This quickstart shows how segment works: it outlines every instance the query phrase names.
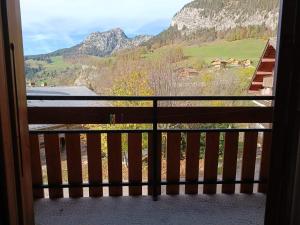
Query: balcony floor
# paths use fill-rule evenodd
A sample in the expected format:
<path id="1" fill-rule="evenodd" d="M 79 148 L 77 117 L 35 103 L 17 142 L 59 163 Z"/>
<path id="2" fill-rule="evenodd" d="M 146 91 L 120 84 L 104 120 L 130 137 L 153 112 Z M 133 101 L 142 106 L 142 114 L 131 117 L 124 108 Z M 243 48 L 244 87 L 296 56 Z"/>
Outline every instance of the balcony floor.
<path id="1" fill-rule="evenodd" d="M 226 195 L 219 194 L 212 196 L 203 195 L 189 196 L 181 195 L 172 197 L 168 196 L 161 196 L 158 202 L 152 201 L 151 197 L 144 196 L 135 198 L 129 197 L 111 198 L 107 197 L 96 199 L 89 198 L 52 200 L 46 199 L 38 200 L 35 204 L 36 224 L 39 225 L 163 225 L 188 225 L 192 224 L 203 225 L 251 225 L 263 225 L 265 201 L 265 195 L 258 194 L 248 195 L 237 194 L 233 195 Z"/>

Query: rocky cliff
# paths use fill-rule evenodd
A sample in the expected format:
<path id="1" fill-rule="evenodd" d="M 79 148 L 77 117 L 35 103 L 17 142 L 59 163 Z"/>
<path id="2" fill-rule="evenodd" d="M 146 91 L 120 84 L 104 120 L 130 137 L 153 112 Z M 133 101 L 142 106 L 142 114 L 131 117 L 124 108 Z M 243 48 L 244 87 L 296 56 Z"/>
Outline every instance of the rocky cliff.
<path id="1" fill-rule="evenodd" d="M 143 35 L 132 38 L 127 37 L 123 30 L 119 28 L 117 28 L 104 32 L 96 32 L 92 33 L 85 39 L 79 44 L 72 47 L 58 50 L 48 54 L 30 56 L 26 56 L 25 59 L 35 59 L 55 56 L 66 55 L 85 55 L 98 56 L 102 57 L 111 55 L 119 51 L 126 49 L 134 48 L 139 46 L 150 39 L 152 36 Z"/>
<path id="2" fill-rule="evenodd" d="M 110 55 L 121 50 L 137 47 L 151 38 L 151 36 L 138 36 L 134 38 L 128 38 L 124 32 L 120 28 L 116 28 L 105 32 L 96 32 L 91 34 L 81 43 L 73 48 L 72 50 L 80 54 L 92 55 L 97 56 L 105 56 Z"/>
<path id="3" fill-rule="evenodd" d="M 177 27 L 178 30 L 184 33 L 190 33 L 204 29 L 214 29 L 217 31 L 223 31 L 232 29 L 238 27 L 258 26 L 263 25 L 272 30 L 276 30 L 278 21 L 279 11 L 279 0 L 195 0 L 183 7 L 173 18 L 171 24 L 172 27 Z"/>

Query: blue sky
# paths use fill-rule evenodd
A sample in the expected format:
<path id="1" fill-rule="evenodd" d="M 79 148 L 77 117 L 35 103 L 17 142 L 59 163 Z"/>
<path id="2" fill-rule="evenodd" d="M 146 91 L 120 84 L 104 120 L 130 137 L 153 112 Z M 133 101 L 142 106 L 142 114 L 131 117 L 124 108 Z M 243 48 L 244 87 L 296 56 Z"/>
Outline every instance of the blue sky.
<path id="1" fill-rule="evenodd" d="M 20 0 L 21 4 L 22 23 L 25 55 L 39 54 L 53 51 L 60 48 L 70 47 L 78 43 L 91 32 L 108 30 L 112 28 L 118 27 L 122 28 L 129 37 L 141 34 L 156 34 L 169 26 L 171 19 L 175 13 L 181 9 L 187 3 L 192 0 Z"/>

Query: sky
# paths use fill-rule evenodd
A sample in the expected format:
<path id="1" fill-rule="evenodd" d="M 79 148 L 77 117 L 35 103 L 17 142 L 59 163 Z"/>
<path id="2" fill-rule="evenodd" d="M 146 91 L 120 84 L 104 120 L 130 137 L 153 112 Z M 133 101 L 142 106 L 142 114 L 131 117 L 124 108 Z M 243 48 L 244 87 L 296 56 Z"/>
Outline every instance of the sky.
<path id="1" fill-rule="evenodd" d="M 124 30 L 127 36 L 131 37 L 142 34 L 147 34 L 154 35 L 159 33 L 170 25 L 171 20 L 175 13 L 179 11 L 186 3 L 191 2 L 191 0 L 20 0 L 21 4 L 22 25 L 25 55 L 30 55 L 46 53 L 62 48 L 70 47 L 81 42 L 90 32 L 104 31 L 118 27 Z"/>

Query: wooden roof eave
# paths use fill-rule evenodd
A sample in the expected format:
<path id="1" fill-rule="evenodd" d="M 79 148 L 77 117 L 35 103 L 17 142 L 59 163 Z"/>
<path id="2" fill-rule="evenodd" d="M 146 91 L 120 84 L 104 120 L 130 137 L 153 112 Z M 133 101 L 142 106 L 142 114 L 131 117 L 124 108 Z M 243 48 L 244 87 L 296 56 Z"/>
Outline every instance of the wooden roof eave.
<path id="1" fill-rule="evenodd" d="M 263 53 L 260 58 L 259 63 L 258 63 L 255 71 L 252 78 L 250 83 L 248 87 L 248 90 L 251 90 L 251 87 L 254 80 L 258 71 L 259 67 L 259 66 L 262 62 L 262 58 L 263 59 L 270 44 L 270 40 L 269 38 L 264 49 Z"/>

